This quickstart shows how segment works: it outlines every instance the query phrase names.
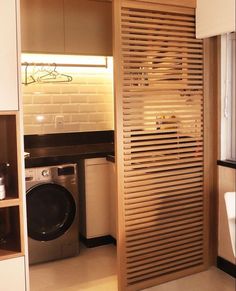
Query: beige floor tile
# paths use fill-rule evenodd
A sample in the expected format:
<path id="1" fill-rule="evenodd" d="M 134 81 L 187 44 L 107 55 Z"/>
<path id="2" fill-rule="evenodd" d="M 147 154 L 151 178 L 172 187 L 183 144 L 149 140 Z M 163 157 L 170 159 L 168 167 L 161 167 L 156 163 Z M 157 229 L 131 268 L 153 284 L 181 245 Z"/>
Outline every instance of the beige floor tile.
<path id="1" fill-rule="evenodd" d="M 32 266 L 30 268 L 30 279 L 31 291 L 117 291 L 116 260 L 116 248 L 112 245 L 105 246 L 89 249 L 82 247 L 79 256 L 73 258 Z M 207 271 L 203 272 L 180 279 L 154 287 L 144 290 L 147 291 L 235 291 L 235 281 L 233 278 L 216 268 L 212 268 Z"/>
<path id="2" fill-rule="evenodd" d="M 88 249 L 82 247 L 81 250 L 80 255 L 76 257 L 43 264 L 35 265 L 30 267 L 30 281 L 31 291 L 64 291 L 93 290 L 101 291 L 102 290 L 106 291 L 117 290 L 116 263 L 116 248 L 112 245 L 111 245 Z"/>
<path id="3" fill-rule="evenodd" d="M 183 278 L 176 280 L 154 287 L 146 289 L 144 291 L 235 291 L 235 279 L 218 269 L 212 266 L 209 270 Z"/>

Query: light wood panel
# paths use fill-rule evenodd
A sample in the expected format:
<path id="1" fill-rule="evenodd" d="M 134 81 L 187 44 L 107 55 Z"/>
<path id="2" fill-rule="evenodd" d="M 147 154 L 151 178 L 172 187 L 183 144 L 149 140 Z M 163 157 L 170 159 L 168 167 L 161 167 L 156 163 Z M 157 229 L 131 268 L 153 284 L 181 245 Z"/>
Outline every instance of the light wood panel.
<path id="1" fill-rule="evenodd" d="M 101 1 L 79 0 L 64 0 L 64 11 L 65 33 L 65 54 L 71 54 L 94 55 L 108 56 L 112 55 L 112 14 L 111 12 L 112 8 L 112 4 L 108 1 Z"/>
<path id="2" fill-rule="evenodd" d="M 205 111 L 204 104 L 204 60 L 205 54 L 202 40 L 196 40 L 194 27 L 195 21 L 194 9 L 180 7 L 173 2 L 174 6 L 154 1 L 142 0 L 138 1 L 120 0 L 114 2 L 115 28 L 114 49 L 115 63 L 116 126 L 116 143 L 118 194 L 118 216 L 119 221 L 118 236 L 119 290 L 137 290 L 198 271 L 202 270 L 208 266 L 208 244 L 207 191 L 205 187 L 207 176 L 204 172 Z"/>
<path id="3" fill-rule="evenodd" d="M 58 1 L 50 0 L 46 1 L 42 0 L 21 0 L 21 25 L 22 51 L 28 53 L 64 53 L 64 16 L 63 7 L 64 5 L 63 0 L 56 0 Z"/>

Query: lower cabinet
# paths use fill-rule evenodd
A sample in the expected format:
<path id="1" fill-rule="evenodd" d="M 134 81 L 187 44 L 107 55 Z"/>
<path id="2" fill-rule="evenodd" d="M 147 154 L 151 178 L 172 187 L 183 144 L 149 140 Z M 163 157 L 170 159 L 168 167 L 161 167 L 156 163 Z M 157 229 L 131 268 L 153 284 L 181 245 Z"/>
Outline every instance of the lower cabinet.
<path id="1" fill-rule="evenodd" d="M 24 257 L 19 257 L 17 258 L 5 260 L 0 261 L 0 290 L 3 291 L 25 291 L 26 289 L 25 276 L 25 264 Z"/>
<path id="2" fill-rule="evenodd" d="M 111 236 L 116 239 L 116 217 L 117 213 L 116 186 L 115 163 L 107 161 L 106 158 L 93 158 L 81 161 L 79 165 L 80 203 L 80 233 L 87 239 L 99 238 L 107 236 Z"/>
<path id="3" fill-rule="evenodd" d="M 116 181 L 116 168 L 115 163 L 111 162 L 108 162 L 109 172 L 109 186 L 110 192 L 109 190 L 110 198 L 110 234 L 113 238 L 117 239 L 117 200 Z"/>
<path id="4" fill-rule="evenodd" d="M 84 171 L 84 188 L 80 194 L 80 203 L 81 225 L 81 232 L 84 237 L 88 239 L 98 237 L 106 236 L 110 234 L 110 218 L 109 179 L 109 167 L 108 163 L 105 158 L 95 158 L 93 159 L 87 159 L 83 161 Z M 80 179 L 81 182 L 81 176 Z"/>

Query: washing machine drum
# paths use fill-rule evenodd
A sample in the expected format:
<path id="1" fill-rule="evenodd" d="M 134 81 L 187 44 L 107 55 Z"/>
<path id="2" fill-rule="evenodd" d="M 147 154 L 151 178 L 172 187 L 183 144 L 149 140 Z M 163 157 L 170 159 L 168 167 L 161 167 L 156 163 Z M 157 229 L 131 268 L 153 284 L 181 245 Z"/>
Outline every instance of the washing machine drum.
<path id="1" fill-rule="evenodd" d="M 33 239 L 39 241 L 48 241 L 53 240 L 61 236 L 69 229 L 73 222 L 76 214 L 76 204 L 74 199 L 71 193 L 67 189 L 60 185 L 51 183 L 46 184 L 41 184 L 34 187 L 28 190 L 27 195 L 27 212 L 28 232 L 28 236 Z"/>

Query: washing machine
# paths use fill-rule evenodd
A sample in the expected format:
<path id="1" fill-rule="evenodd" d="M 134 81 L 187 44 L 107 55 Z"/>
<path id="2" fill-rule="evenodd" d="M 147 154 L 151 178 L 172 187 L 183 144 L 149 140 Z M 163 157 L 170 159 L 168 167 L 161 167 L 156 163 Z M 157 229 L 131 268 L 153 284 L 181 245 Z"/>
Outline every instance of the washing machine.
<path id="1" fill-rule="evenodd" d="M 78 237 L 79 239 L 78 208 L 78 187 L 77 164 L 64 164 L 60 165 L 47 167 L 31 168 L 26 169 L 26 189 L 27 213 L 28 235 L 29 257 L 29 263 L 32 264 L 44 262 L 74 256 L 78 254 L 79 246 Z"/>

